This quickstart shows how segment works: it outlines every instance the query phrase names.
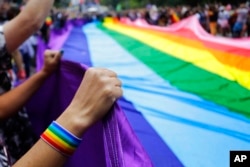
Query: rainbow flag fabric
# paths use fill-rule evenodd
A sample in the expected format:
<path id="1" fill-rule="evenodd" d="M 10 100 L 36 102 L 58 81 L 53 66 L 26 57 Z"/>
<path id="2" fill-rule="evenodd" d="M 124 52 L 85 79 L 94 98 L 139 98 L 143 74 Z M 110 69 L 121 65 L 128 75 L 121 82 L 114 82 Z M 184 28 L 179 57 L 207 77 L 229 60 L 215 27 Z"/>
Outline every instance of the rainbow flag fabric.
<path id="1" fill-rule="evenodd" d="M 250 150 L 250 59 L 249 55 L 250 51 L 249 39 L 231 39 L 212 36 L 202 29 L 196 17 L 192 16 L 169 27 L 159 27 L 148 25 L 143 19 L 132 22 L 125 18 L 118 21 L 107 17 L 104 22 L 95 22 L 79 24 L 70 22 L 65 29 L 60 32 L 52 32 L 49 47 L 55 49 L 64 49 L 63 59 L 88 66 L 101 67 L 106 67 L 116 72 L 123 83 L 124 96 L 117 102 L 124 116 L 128 121 L 123 124 L 130 124 L 136 142 L 143 147 L 142 151 L 149 158 L 143 166 L 168 167 L 224 167 L 229 166 L 230 158 L 230 151 L 237 150 Z M 42 59 L 38 58 L 38 68 L 42 63 Z M 120 139 L 126 142 L 126 135 Z M 132 161 L 128 167 L 133 167 Z M 126 145 L 131 149 L 132 145 Z M 35 117 L 30 116 L 34 121 Z M 101 166 L 97 164 L 92 166 Z"/>

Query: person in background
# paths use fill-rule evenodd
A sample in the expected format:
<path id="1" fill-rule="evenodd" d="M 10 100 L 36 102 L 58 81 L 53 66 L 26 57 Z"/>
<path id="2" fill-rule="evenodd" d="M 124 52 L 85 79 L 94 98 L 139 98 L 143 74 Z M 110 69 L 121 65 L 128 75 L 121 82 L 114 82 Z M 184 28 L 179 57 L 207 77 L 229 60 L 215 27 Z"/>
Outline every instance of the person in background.
<path id="1" fill-rule="evenodd" d="M 174 9 L 170 9 L 169 11 L 170 15 L 170 24 L 172 24 L 176 23 L 180 21 L 180 19 L 175 10 Z"/>
<path id="2" fill-rule="evenodd" d="M 48 15 L 45 20 L 40 30 L 41 36 L 43 40 L 46 44 L 48 44 L 50 36 L 50 31 L 52 23 L 53 23 L 52 18 L 50 15 Z"/>
<path id="3" fill-rule="evenodd" d="M 8 70 L 13 86 L 18 80 L 22 80 L 26 78 L 26 75 L 23 64 L 22 56 L 19 50 L 17 49 L 11 53 L 13 61 L 13 69 Z M 13 4 L 9 1 L 3 1 L 0 7 L 1 11 L 1 18 L 2 18 L 0 26 L 6 23 L 18 15 L 20 11 L 17 5 Z"/>
<path id="4" fill-rule="evenodd" d="M 245 34 L 247 27 L 246 29 L 246 25 L 248 14 L 248 10 L 245 4 L 241 4 L 239 8 L 239 9 L 236 10 L 237 16 L 236 22 L 235 23 L 233 27 L 233 37 L 236 38 L 243 37 Z"/>
<path id="5" fill-rule="evenodd" d="M 218 16 L 218 12 L 215 6 L 214 5 L 210 5 L 208 10 L 208 14 L 207 12 L 208 16 L 209 26 L 210 34 L 215 35 L 217 34 L 217 24 Z"/>
<path id="6" fill-rule="evenodd" d="M 31 61 L 33 57 L 34 59 L 35 51 L 33 45 L 33 41 L 32 41 L 33 36 L 29 37 L 26 41 L 24 41 L 19 48 L 20 54 L 21 52 L 24 67 L 26 76 L 26 78 L 30 77 L 31 73 Z"/>
<path id="7" fill-rule="evenodd" d="M 24 80 L 27 76 L 24 66 L 24 63 L 21 52 L 20 53 L 19 49 L 16 49 L 16 50 L 11 53 L 13 54 L 11 54 L 14 61 L 14 63 L 13 63 L 15 67 L 12 68 L 14 68 L 12 73 L 14 74 L 12 75 L 17 77 L 18 78 L 13 78 L 12 81 L 13 81 L 13 85 L 14 85 L 19 81 L 20 81 Z"/>
<path id="8" fill-rule="evenodd" d="M 223 6 L 220 6 L 219 9 L 218 17 L 218 21 L 217 21 L 219 33 L 223 36 L 227 36 L 230 31 L 230 27 L 229 22 L 230 14 L 228 10 Z"/>
<path id="9" fill-rule="evenodd" d="M 209 31 L 208 17 L 207 17 L 205 8 L 199 7 L 198 6 L 196 13 L 196 15 L 199 20 L 199 22 L 205 31 L 209 32 L 210 30 Z"/>

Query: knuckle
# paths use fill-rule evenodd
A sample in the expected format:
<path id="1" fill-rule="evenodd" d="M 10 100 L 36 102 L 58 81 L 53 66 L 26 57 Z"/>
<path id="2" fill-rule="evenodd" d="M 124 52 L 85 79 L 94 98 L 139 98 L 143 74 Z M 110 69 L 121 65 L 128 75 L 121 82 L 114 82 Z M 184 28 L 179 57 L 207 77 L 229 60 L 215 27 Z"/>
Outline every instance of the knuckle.
<path id="1" fill-rule="evenodd" d="M 105 96 L 112 97 L 113 93 L 111 86 L 106 86 L 105 88 L 104 86 L 103 92 Z"/>
<path id="2" fill-rule="evenodd" d="M 87 69 L 86 73 L 90 74 L 91 75 L 95 75 L 97 72 L 97 70 L 91 67 Z"/>

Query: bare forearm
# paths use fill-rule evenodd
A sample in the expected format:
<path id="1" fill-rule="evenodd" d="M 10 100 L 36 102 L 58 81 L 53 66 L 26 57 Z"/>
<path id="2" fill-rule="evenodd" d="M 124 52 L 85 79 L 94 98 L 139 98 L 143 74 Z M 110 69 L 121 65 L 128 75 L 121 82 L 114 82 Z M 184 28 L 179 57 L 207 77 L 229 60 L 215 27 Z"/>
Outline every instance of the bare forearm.
<path id="1" fill-rule="evenodd" d="M 26 154 L 13 165 L 13 167 L 55 167 L 59 167 L 63 166 L 63 165 L 67 159 L 67 158 L 55 150 L 50 147 L 50 146 L 40 139 Z"/>
<path id="2" fill-rule="evenodd" d="M 34 21 L 38 22 L 41 26 L 43 22 L 44 22 L 46 17 L 49 13 L 53 5 L 54 1 L 55 0 L 42 0 L 44 1 L 38 0 L 29 0 L 29 1 L 22 12 L 21 12 L 20 16 L 24 15 L 25 16 L 29 17 L 31 22 Z M 31 17 L 32 15 L 32 18 L 30 18 Z"/>
<path id="3" fill-rule="evenodd" d="M 12 20 L 4 25 L 4 30 L 7 46 L 8 51 L 10 51 L 10 52 L 14 50 L 31 35 L 38 31 L 44 22 L 46 17 L 51 9 L 54 2 L 54 0 L 30 0 L 20 14 Z"/>
<path id="4" fill-rule="evenodd" d="M 29 167 L 61 167 L 69 157 L 62 154 L 62 152 L 56 150 L 49 145 L 44 140 L 40 139 L 26 154 L 13 165 L 13 167 L 24 167 L 22 166 Z M 68 130 L 74 135 L 79 137 L 79 139 L 90 125 L 85 126 L 83 123 L 78 123 L 84 121 L 84 119 L 81 119 L 81 121 L 77 120 L 80 118 L 78 116 L 70 114 L 71 115 L 64 114 L 62 115 L 61 115 L 57 121 L 61 126 Z M 86 120 L 86 122 L 90 122 L 88 121 Z M 69 122 L 71 123 L 66 123 Z"/>
<path id="5" fill-rule="evenodd" d="M 45 50 L 44 55 L 44 65 L 42 69 L 38 72 L 33 75 L 27 80 L 23 83 L 17 87 L 6 93 L 0 96 L 0 119 L 6 118 L 12 114 L 17 112 L 20 108 L 24 106 L 24 105 L 39 88 L 47 78 L 50 75 L 55 72 L 56 69 L 58 69 L 60 63 L 61 53 L 58 51 Z"/>
<path id="6" fill-rule="evenodd" d="M 41 85 L 44 82 L 48 75 L 45 73 L 41 71 L 33 75 L 27 80 L 23 83 L 17 87 L 8 92 L 3 95 L 0 96 L 0 118 L 5 118 L 15 113 L 21 108 L 24 106 L 24 105 L 28 100 Z"/>
<path id="7" fill-rule="evenodd" d="M 23 63 L 22 56 L 19 50 L 14 50 L 16 51 L 12 52 L 12 56 L 14 60 L 17 67 L 18 71 L 23 70 Z"/>

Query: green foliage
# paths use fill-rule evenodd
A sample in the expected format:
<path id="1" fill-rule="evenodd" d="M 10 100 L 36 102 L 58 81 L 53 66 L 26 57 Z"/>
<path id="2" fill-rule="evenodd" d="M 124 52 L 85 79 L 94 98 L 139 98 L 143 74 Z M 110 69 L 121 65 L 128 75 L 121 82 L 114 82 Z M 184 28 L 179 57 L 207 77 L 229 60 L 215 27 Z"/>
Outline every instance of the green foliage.
<path id="1" fill-rule="evenodd" d="M 124 8 L 136 8 L 145 7 L 147 3 L 148 4 L 155 4 L 158 6 L 164 6 L 168 5 L 170 6 L 185 5 L 189 5 L 193 6 L 206 4 L 215 3 L 221 3 L 225 5 L 229 3 L 232 4 L 236 4 L 236 5 L 243 2 L 245 2 L 248 0 L 101 0 L 101 3 L 104 5 L 111 6 L 115 7 L 119 2 Z"/>
<path id="2" fill-rule="evenodd" d="M 213 3 L 219 2 L 226 5 L 226 4 L 230 3 L 231 4 L 237 4 L 248 1 L 246 0 L 100 0 L 101 4 L 108 6 L 111 6 L 115 8 L 118 5 L 116 4 L 121 4 L 123 8 L 124 9 L 139 8 L 144 7 L 148 4 L 155 4 L 158 6 L 163 6 L 170 5 L 168 6 L 186 5 L 196 6 L 197 5 Z M 64 7 L 69 5 L 70 0 L 55 0 L 55 6 L 60 7 Z M 20 4 L 22 0 L 14 0 L 12 1 Z"/>
<path id="3" fill-rule="evenodd" d="M 125 6 L 125 8 L 130 9 L 138 8 L 142 6 L 141 5 L 140 1 L 128 0 L 128 1 L 123 3 L 123 6 Z"/>
<path id="4" fill-rule="evenodd" d="M 70 0 L 55 0 L 55 6 L 58 7 L 67 7 L 69 4 Z"/>

